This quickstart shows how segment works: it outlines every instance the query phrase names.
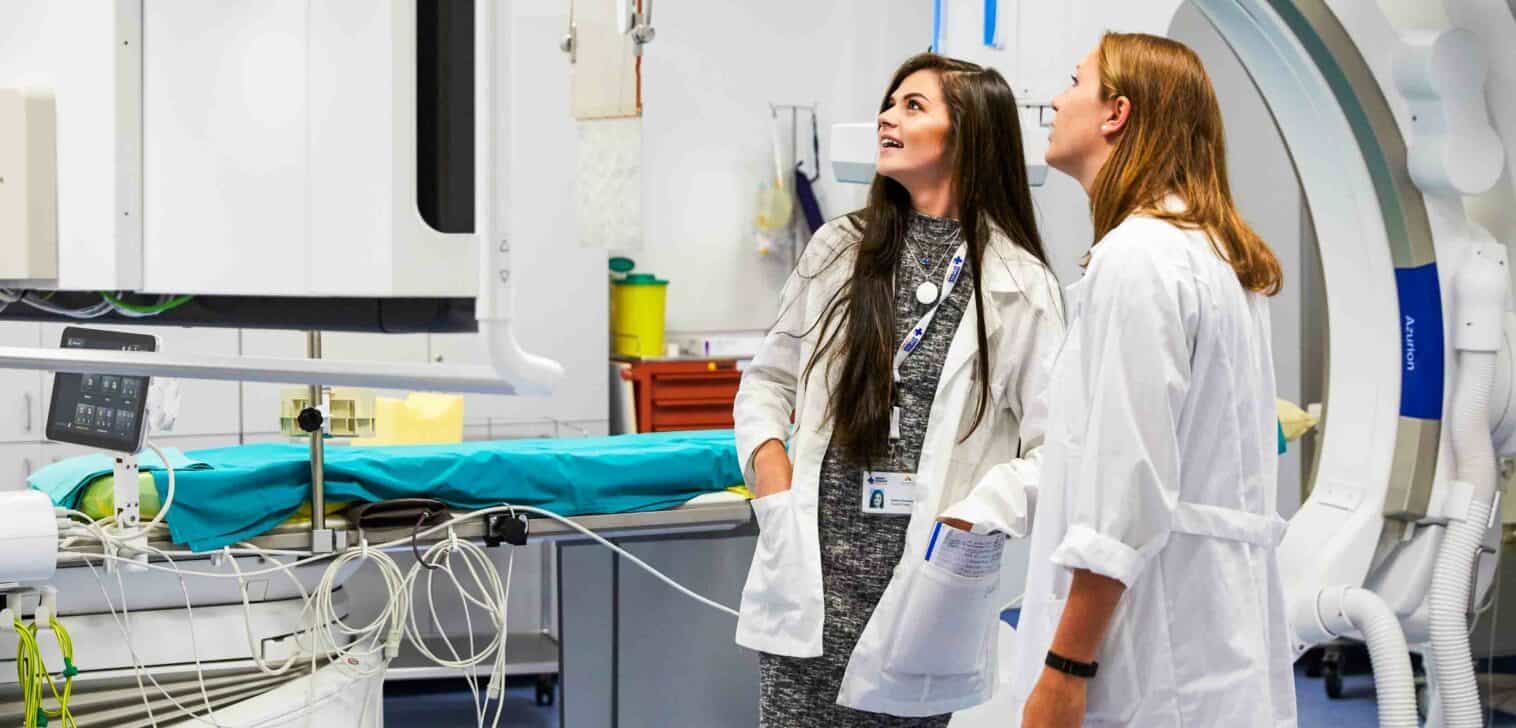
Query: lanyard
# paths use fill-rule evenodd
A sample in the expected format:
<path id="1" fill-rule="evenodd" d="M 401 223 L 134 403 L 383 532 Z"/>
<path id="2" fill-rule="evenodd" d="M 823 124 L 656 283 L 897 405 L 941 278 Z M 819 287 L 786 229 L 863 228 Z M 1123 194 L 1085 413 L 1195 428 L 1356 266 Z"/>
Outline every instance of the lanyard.
<path id="1" fill-rule="evenodd" d="M 909 331 L 897 350 L 893 360 L 892 371 L 893 382 L 897 388 L 901 380 L 901 369 L 904 363 L 920 345 L 930 324 L 944 301 L 949 297 L 960 278 L 967 252 L 967 244 L 961 244 L 955 252 L 945 273 L 937 301 L 932 307 Z M 898 403 L 891 407 L 890 438 L 897 441 L 900 437 L 900 408 Z"/>
<path id="2" fill-rule="evenodd" d="M 901 378 L 901 366 L 920 345 L 930 324 L 944 301 L 948 298 L 961 275 L 967 252 L 967 244 L 961 244 L 956 250 L 946 271 L 937 301 L 909 332 L 898 348 L 893 360 L 892 373 L 894 382 L 898 384 Z"/>

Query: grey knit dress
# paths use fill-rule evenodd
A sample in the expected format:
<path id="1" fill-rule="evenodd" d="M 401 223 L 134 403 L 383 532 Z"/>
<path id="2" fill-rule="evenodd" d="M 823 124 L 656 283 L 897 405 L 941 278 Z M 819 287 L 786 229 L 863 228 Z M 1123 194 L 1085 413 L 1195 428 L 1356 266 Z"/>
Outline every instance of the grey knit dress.
<path id="1" fill-rule="evenodd" d="M 862 464 L 850 462 L 836 447 L 829 447 L 820 470 L 818 521 L 824 597 L 823 654 L 815 659 L 760 654 L 760 728 L 939 728 L 947 726 L 949 715 L 920 718 L 904 718 L 853 710 L 835 704 L 849 657 L 902 556 L 909 516 L 866 515 L 860 508 Z M 974 283 L 966 269 L 931 323 L 920 346 L 902 365 L 899 401 L 902 410 L 900 436 L 889 463 L 875 463 L 873 470 L 915 472 L 926 432 L 928 417 L 949 345 L 970 301 Z M 897 268 L 895 289 L 896 339 L 897 344 L 931 307 L 918 302 L 915 289 L 926 279 L 940 286 L 954 249 L 963 241 L 958 222 L 913 213 L 906 247 Z"/>

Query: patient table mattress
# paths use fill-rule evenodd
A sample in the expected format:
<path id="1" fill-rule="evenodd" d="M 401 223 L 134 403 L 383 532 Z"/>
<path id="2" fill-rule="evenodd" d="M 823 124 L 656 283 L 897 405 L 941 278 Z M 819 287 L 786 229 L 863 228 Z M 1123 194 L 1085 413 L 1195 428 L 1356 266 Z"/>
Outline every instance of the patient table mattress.
<path id="1" fill-rule="evenodd" d="M 732 431 L 633 434 L 599 438 L 497 441 L 441 445 L 362 447 L 335 446 L 325 449 L 325 491 L 330 501 L 377 501 L 408 497 L 433 498 L 459 509 L 480 509 L 505 503 L 534 506 L 569 515 L 654 511 L 676 507 L 699 495 L 742 483 Z M 310 496 L 309 448 L 305 445 L 255 444 L 168 455 L 176 470 L 176 496 L 166 519 L 174 540 L 198 551 L 213 550 L 264 533 L 288 519 Z M 73 507 L 85 484 L 112 471 L 110 458 L 99 454 L 62 462 L 36 473 L 29 481 L 33 488 L 50 493 L 57 505 Z M 158 459 L 143 455 L 142 468 L 153 471 L 160 496 L 166 495 L 167 477 Z"/>

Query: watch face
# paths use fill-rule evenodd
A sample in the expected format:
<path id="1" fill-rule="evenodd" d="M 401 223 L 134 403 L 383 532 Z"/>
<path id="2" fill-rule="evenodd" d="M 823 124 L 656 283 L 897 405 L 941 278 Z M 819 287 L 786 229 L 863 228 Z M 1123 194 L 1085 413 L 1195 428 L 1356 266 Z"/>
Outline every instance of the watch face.
<path id="1" fill-rule="evenodd" d="M 141 448 L 148 377 L 101 374 L 55 373 L 47 424 L 47 436 L 50 440 L 84 445 L 106 450 L 133 453 Z M 155 336 L 112 331 L 69 327 L 64 330 L 60 343 L 60 348 L 128 351 L 156 351 L 157 341 Z"/>

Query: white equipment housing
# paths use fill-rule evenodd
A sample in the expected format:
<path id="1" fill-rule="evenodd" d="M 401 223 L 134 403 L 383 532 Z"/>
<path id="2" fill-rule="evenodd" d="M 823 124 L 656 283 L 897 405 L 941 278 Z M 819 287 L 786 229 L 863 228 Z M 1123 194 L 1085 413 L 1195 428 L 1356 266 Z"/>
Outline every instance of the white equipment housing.
<path id="1" fill-rule="evenodd" d="M 169 0 L 68 3 L 25 0 L 6 6 L 0 34 L 0 86 L 56 98 L 57 237 L 55 253 L 16 236 L 0 236 L 0 258 L 44 259 L 56 255 L 55 278 L 0 280 L 0 286 L 19 289 L 294 297 L 475 298 L 475 317 L 491 367 L 398 367 L 381 362 L 309 364 L 273 360 L 177 359 L 161 355 L 76 355 L 67 359 L 36 350 L 0 350 L 0 361 L 10 367 L 317 384 L 413 386 L 448 391 L 543 395 L 562 374 L 562 366 L 523 351 L 512 330 L 511 246 L 506 235 L 509 202 L 500 168 L 510 139 L 501 64 L 498 16 L 492 3 L 478 3 L 448 42 L 471 45 L 472 70 L 458 58 L 454 78 L 472 73 L 473 85 L 450 89 L 444 105 L 453 117 L 486 120 L 447 137 L 473 141 L 443 173 L 473 181 L 450 187 L 452 205 L 474 210 L 465 233 L 440 233 L 422 219 L 420 202 L 418 13 L 425 7 L 413 1 L 289 0 L 252 6 L 226 1 Z"/>
<path id="2" fill-rule="evenodd" d="M 142 3 L 143 291 L 275 296 L 472 296 L 477 284 L 473 271 L 477 254 L 471 234 L 444 234 L 427 225 L 418 210 L 417 135 L 417 15 L 415 2 L 354 0 L 262 3 L 157 1 Z"/>
<path id="3" fill-rule="evenodd" d="M 66 3 L 25 0 L 7 9 L 0 54 L 0 88 L 21 80 L 56 97 L 58 108 L 58 243 L 56 279 L 19 281 L 13 287 L 264 296 L 473 296 L 476 288 L 473 235 L 438 233 L 418 213 L 416 4 L 405 0 L 259 3 L 181 1 Z"/>
<path id="4" fill-rule="evenodd" d="M 58 555 L 58 530 L 51 500 L 45 493 L 29 492 L 0 492 L 0 583 L 31 584 L 46 582 L 54 576 Z"/>

